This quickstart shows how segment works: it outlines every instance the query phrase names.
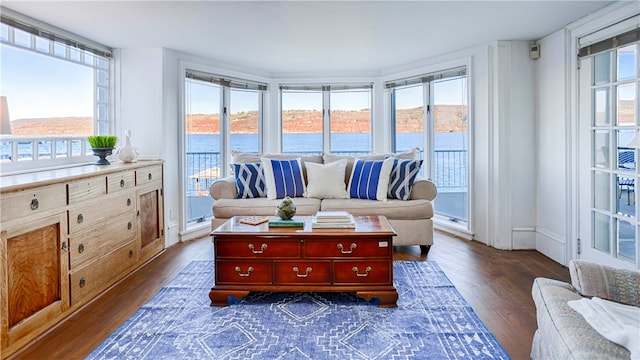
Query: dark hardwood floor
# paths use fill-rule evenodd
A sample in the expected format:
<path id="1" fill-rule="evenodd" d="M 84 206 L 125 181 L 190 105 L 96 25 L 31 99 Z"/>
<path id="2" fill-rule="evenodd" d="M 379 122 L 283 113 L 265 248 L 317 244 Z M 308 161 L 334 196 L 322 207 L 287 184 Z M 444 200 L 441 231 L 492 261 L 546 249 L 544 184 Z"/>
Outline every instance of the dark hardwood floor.
<path id="1" fill-rule="evenodd" d="M 533 335 L 537 327 L 534 303 L 531 297 L 531 287 L 534 278 L 539 276 L 568 281 L 570 277 L 566 268 L 535 251 L 501 251 L 474 241 L 467 241 L 436 231 L 433 245 L 428 255 L 422 255 L 418 247 L 396 247 L 394 256 L 395 260 L 436 261 L 464 297 L 513 359 L 528 359 Z M 154 260 L 113 287 L 108 291 L 13 356 L 17 359 L 82 359 L 154 295 L 191 261 L 212 259 L 212 245 L 209 237 L 171 246 Z"/>

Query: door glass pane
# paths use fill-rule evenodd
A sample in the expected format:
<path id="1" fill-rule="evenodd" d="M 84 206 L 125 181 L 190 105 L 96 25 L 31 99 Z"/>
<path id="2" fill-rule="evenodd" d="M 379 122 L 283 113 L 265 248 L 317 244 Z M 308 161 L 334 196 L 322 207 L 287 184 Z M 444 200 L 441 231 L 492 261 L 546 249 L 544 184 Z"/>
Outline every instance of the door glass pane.
<path id="1" fill-rule="evenodd" d="M 259 111 L 261 96 L 261 92 L 257 90 L 230 89 L 230 140 L 231 149 L 243 152 L 256 153 L 260 153 L 259 138 Z"/>
<path id="2" fill-rule="evenodd" d="M 616 140 L 618 145 L 617 150 L 617 168 L 621 170 L 630 171 L 635 170 L 635 149 L 628 146 L 633 138 L 636 130 L 616 130 Z"/>
<path id="3" fill-rule="evenodd" d="M 455 221 L 468 221 L 467 200 L 468 196 L 467 177 L 468 127 L 468 109 L 467 104 L 466 77 L 462 77 L 433 82 L 433 93 L 434 151 L 432 165 L 432 178 L 435 182 L 438 189 L 438 196 L 434 201 L 434 207 L 437 213 L 446 216 Z"/>
<path id="4" fill-rule="evenodd" d="M 609 88 L 602 88 L 594 90 L 594 122 L 595 126 L 604 126 L 610 124 L 609 97 Z"/>
<path id="5" fill-rule="evenodd" d="M 618 235 L 618 246 L 617 248 L 618 258 L 629 261 L 635 264 L 636 244 L 636 227 L 627 221 L 619 220 L 618 223 Z"/>
<path id="6" fill-rule="evenodd" d="M 421 149 L 425 149 L 424 138 L 424 105 L 423 84 L 418 84 L 409 86 L 396 88 L 395 93 L 395 151 L 399 152 L 417 148 Z"/>
<path id="7" fill-rule="evenodd" d="M 594 190 L 593 207 L 597 209 L 608 211 L 610 207 L 610 178 L 609 173 L 599 172 L 594 172 Z"/>
<path id="8" fill-rule="evenodd" d="M 617 124 L 621 126 L 632 126 L 636 124 L 636 85 L 632 83 L 618 86 L 617 89 Z"/>
<path id="9" fill-rule="evenodd" d="M 603 252 L 610 253 L 610 218 L 609 216 L 593 212 L 593 243 L 592 247 Z"/>
<path id="10" fill-rule="evenodd" d="M 282 149 L 283 153 L 309 154 L 321 154 L 323 151 L 323 118 L 322 114 L 323 104 L 321 91 L 297 91 L 283 90 L 281 94 L 282 98 Z"/>
<path id="11" fill-rule="evenodd" d="M 592 132 L 594 133 L 593 166 L 600 168 L 609 168 L 609 136 L 610 132 L 607 130 L 599 130 Z"/>
<path id="12" fill-rule="evenodd" d="M 611 53 L 612 52 L 608 51 L 594 56 L 593 65 L 594 74 L 593 77 L 594 81 L 594 85 L 602 84 L 610 82 L 611 64 Z"/>
<path id="13" fill-rule="evenodd" d="M 636 212 L 635 209 L 635 181 L 633 176 L 616 175 L 617 192 L 616 207 L 617 213 L 633 217 L 635 217 Z"/>
<path id="14" fill-rule="evenodd" d="M 185 86 L 186 97 L 185 102 L 186 114 L 185 118 L 186 184 L 186 210 L 187 222 L 204 222 L 205 218 L 212 215 L 212 208 L 213 200 L 208 193 L 209 186 L 214 180 L 220 177 L 220 155 L 221 151 L 220 138 L 221 87 L 213 83 L 190 79 L 185 79 Z"/>
<path id="15" fill-rule="evenodd" d="M 617 50 L 617 80 L 620 81 L 635 79 L 636 75 L 637 52 L 635 43 L 632 45 L 626 46 Z"/>
<path id="16" fill-rule="evenodd" d="M 330 119 L 331 141 L 331 154 L 366 154 L 371 153 L 372 148 L 371 133 L 371 89 L 356 89 L 358 90 L 330 91 Z"/>

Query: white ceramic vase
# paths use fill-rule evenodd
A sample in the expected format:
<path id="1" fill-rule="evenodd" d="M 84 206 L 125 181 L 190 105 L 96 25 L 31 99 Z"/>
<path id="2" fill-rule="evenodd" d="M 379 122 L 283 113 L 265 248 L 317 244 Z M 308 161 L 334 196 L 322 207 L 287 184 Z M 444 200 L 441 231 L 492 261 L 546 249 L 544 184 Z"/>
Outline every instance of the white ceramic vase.
<path id="1" fill-rule="evenodd" d="M 126 130 L 125 135 L 125 143 L 122 147 L 117 150 L 116 154 L 119 160 L 124 163 L 132 163 L 137 161 L 139 155 L 137 151 L 131 144 L 131 130 Z"/>

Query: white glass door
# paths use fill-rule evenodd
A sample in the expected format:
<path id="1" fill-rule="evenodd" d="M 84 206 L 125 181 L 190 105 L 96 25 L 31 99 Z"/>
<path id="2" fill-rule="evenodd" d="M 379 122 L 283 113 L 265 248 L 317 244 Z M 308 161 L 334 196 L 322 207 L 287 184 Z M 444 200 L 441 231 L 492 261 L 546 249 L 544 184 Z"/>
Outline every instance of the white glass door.
<path id="1" fill-rule="evenodd" d="M 638 241 L 640 226 L 638 219 L 638 198 L 635 186 L 640 179 L 637 165 L 639 144 L 634 141 L 634 137 L 640 128 L 638 118 L 638 42 L 582 59 L 580 63 L 579 134 L 580 201 L 579 258 L 625 268 L 638 269 L 639 258 Z"/>

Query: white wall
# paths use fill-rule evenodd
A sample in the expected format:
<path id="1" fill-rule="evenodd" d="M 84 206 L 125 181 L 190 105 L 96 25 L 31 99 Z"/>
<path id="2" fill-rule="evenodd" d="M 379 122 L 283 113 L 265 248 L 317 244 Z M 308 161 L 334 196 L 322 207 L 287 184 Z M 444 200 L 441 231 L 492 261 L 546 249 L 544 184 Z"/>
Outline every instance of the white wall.
<path id="1" fill-rule="evenodd" d="M 536 191 L 537 196 L 536 205 L 537 220 L 536 225 L 536 249 L 559 263 L 565 264 L 567 212 L 567 189 L 568 185 L 567 170 L 567 144 L 566 137 L 571 123 L 564 114 L 567 106 L 565 94 L 566 88 L 566 80 L 565 65 L 568 59 L 564 50 L 566 34 L 565 30 L 561 30 L 540 40 L 541 57 L 536 61 L 536 123 L 538 135 L 536 147 L 538 159 L 536 178 L 537 182 Z"/>

